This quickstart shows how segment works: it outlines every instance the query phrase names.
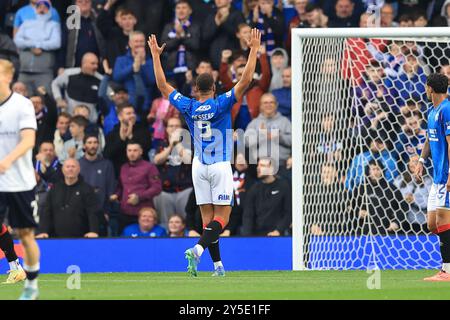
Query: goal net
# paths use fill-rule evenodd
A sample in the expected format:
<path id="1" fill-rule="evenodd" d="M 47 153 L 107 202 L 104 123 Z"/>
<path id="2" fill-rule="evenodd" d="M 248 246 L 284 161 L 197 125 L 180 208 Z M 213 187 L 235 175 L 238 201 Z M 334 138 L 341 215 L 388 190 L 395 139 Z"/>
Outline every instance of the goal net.
<path id="1" fill-rule="evenodd" d="M 428 193 L 432 182 L 432 162 L 426 163 L 426 173 L 421 184 L 411 176 L 417 164 L 426 135 L 428 101 L 425 90 L 426 76 L 434 72 L 441 72 L 450 76 L 449 28 L 368 28 L 364 29 L 295 29 L 292 40 L 293 90 L 293 256 L 294 269 L 326 270 L 331 269 L 404 269 L 437 268 L 441 263 L 438 238 L 429 232 L 426 225 L 426 213 Z"/>

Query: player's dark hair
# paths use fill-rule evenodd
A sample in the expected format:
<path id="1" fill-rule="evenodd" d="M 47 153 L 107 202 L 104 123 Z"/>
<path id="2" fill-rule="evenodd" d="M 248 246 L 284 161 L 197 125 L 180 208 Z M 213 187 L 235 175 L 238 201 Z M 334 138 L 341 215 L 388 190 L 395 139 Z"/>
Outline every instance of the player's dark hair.
<path id="1" fill-rule="evenodd" d="M 443 94 L 447 93 L 449 84 L 449 80 L 448 80 L 447 76 L 444 75 L 439 73 L 433 73 L 428 76 L 427 79 L 426 85 L 430 87 L 434 90 L 435 93 L 439 94 Z"/>
<path id="2" fill-rule="evenodd" d="M 76 115 L 78 116 L 73 116 L 70 121 L 70 123 L 74 123 L 81 127 L 85 128 L 89 125 L 89 121 L 84 117 L 80 115 Z"/>
<path id="3" fill-rule="evenodd" d="M 200 65 L 200 64 L 204 63 L 208 64 L 212 66 L 212 62 L 210 60 L 206 59 L 201 59 L 196 66 L 197 69 Z"/>
<path id="4" fill-rule="evenodd" d="M 196 86 L 200 93 L 206 93 L 212 90 L 213 90 L 214 84 L 214 79 L 212 75 L 208 73 L 203 73 L 199 75 L 198 75 L 196 79 Z"/>
<path id="5" fill-rule="evenodd" d="M 85 135 L 83 139 L 83 144 L 86 144 L 87 140 L 91 138 L 94 138 L 98 141 L 96 142 L 99 142 L 99 139 L 97 135 L 90 133 L 92 134 Z"/>

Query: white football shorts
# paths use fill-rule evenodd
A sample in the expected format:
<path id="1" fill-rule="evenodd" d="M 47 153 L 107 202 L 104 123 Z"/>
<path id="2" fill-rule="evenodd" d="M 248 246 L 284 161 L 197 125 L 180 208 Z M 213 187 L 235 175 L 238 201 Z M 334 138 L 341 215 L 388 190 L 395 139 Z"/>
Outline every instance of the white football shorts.
<path id="1" fill-rule="evenodd" d="M 222 205 L 233 205 L 233 194 L 234 190 L 233 185 L 233 176 L 230 162 L 228 161 L 220 162 L 208 165 L 201 163 L 197 157 L 194 157 L 192 165 L 192 177 L 195 193 L 197 205 L 207 204 Z"/>
<path id="2" fill-rule="evenodd" d="M 442 208 L 449 209 L 450 211 L 450 193 L 446 191 L 446 185 L 444 184 L 437 184 L 433 183 L 431 187 L 430 192 L 428 197 L 427 210 L 428 212 L 433 211 L 434 211 L 438 208 Z"/>

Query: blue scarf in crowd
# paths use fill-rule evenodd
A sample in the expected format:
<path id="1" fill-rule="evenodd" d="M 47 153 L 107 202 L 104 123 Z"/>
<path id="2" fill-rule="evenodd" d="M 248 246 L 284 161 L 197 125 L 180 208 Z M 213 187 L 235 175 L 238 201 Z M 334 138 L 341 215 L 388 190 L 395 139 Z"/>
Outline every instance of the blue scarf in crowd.
<path id="1" fill-rule="evenodd" d="M 275 38 L 272 30 L 270 26 L 266 29 L 265 30 L 264 23 L 264 16 L 260 11 L 259 15 L 258 22 L 257 20 L 256 28 L 261 31 L 261 41 L 266 47 L 266 51 L 269 56 L 271 56 L 275 48 Z"/>
<path id="2" fill-rule="evenodd" d="M 179 45 L 177 52 L 177 59 L 176 64 L 173 71 L 175 73 L 184 73 L 188 71 L 188 69 L 186 61 L 186 49 L 184 45 Z M 191 18 L 189 18 L 186 22 L 182 23 L 176 18 L 175 17 L 174 26 L 178 23 L 181 24 L 183 29 L 186 35 L 188 33 L 188 29 L 191 25 Z M 172 39 L 176 38 L 176 31 L 175 26 L 168 35 L 170 39 Z"/>

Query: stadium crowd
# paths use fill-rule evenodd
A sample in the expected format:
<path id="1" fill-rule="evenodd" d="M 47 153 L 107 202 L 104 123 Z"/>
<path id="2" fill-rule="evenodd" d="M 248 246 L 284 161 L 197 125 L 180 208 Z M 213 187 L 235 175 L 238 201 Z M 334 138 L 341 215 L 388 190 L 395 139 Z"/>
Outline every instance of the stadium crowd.
<path id="1" fill-rule="evenodd" d="M 209 72 L 214 76 L 218 94 L 229 91 L 242 75 L 249 51 L 245 40 L 254 26 L 263 31 L 263 45 L 253 82 L 243 97 L 232 109 L 233 129 L 264 131 L 263 139 L 248 142 L 245 153 L 236 153 L 233 166 L 235 198 L 231 219 L 222 236 L 282 236 L 291 233 L 291 101 L 290 34 L 292 28 L 363 27 L 367 24 L 367 7 L 374 1 L 352 0 L 295 0 L 285 1 L 263 0 L 154 0 L 150 1 L 138 0 L 7 0 L 0 3 L 0 58 L 12 61 L 16 70 L 14 91 L 30 98 L 35 109 L 38 128 L 34 159 L 37 181 L 39 231 L 37 237 L 77 237 L 120 236 L 129 237 L 198 236 L 203 228 L 192 185 L 191 170 L 192 147 L 183 143 L 182 130 L 186 125 L 179 113 L 156 89 L 151 58 L 146 43 L 149 34 L 156 34 L 160 43 L 165 42 L 164 66 L 172 85 L 186 96 L 196 97 L 194 79 L 199 73 Z M 372 232 L 424 231 L 427 189 L 432 181 L 417 184 L 411 177 L 424 139 L 425 78 L 430 68 L 424 61 L 431 54 L 415 44 L 355 39 L 349 46 L 349 59 L 361 61 L 351 71 L 357 80 L 354 84 L 356 97 L 349 118 L 362 120 L 352 122 L 349 128 L 367 138 L 367 151 L 350 156 L 350 166 L 342 171 L 338 165 L 345 142 L 333 140 L 332 134 L 336 113 L 323 114 L 321 143 L 316 149 L 328 158 L 320 169 L 321 189 L 325 197 L 335 197 L 334 189 L 344 187 L 349 193 L 353 207 L 362 209 L 352 215 L 361 221 L 369 215 L 375 218 Z M 381 0 L 381 27 L 450 26 L 450 1 Z M 251 154 L 261 144 L 275 139 L 280 142 L 277 154 L 261 158 Z M 340 201 L 323 198 L 330 207 L 321 209 L 320 215 L 336 214 L 338 221 L 346 210 Z M 312 222 L 311 233 L 319 235 L 337 231 L 320 224 L 329 218 L 323 217 Z M 377 196 L 378 203 L 365 208 L 361 196 L 367 191 Z M 428 60 L 431 64 L 450 77 L 448 62 Z M 359 190 L 367 178 L 369 189 Z M 275 175 L 274 158 L 280 168 Z M 65 10 L 74 4 L 78 10 Z"/>

